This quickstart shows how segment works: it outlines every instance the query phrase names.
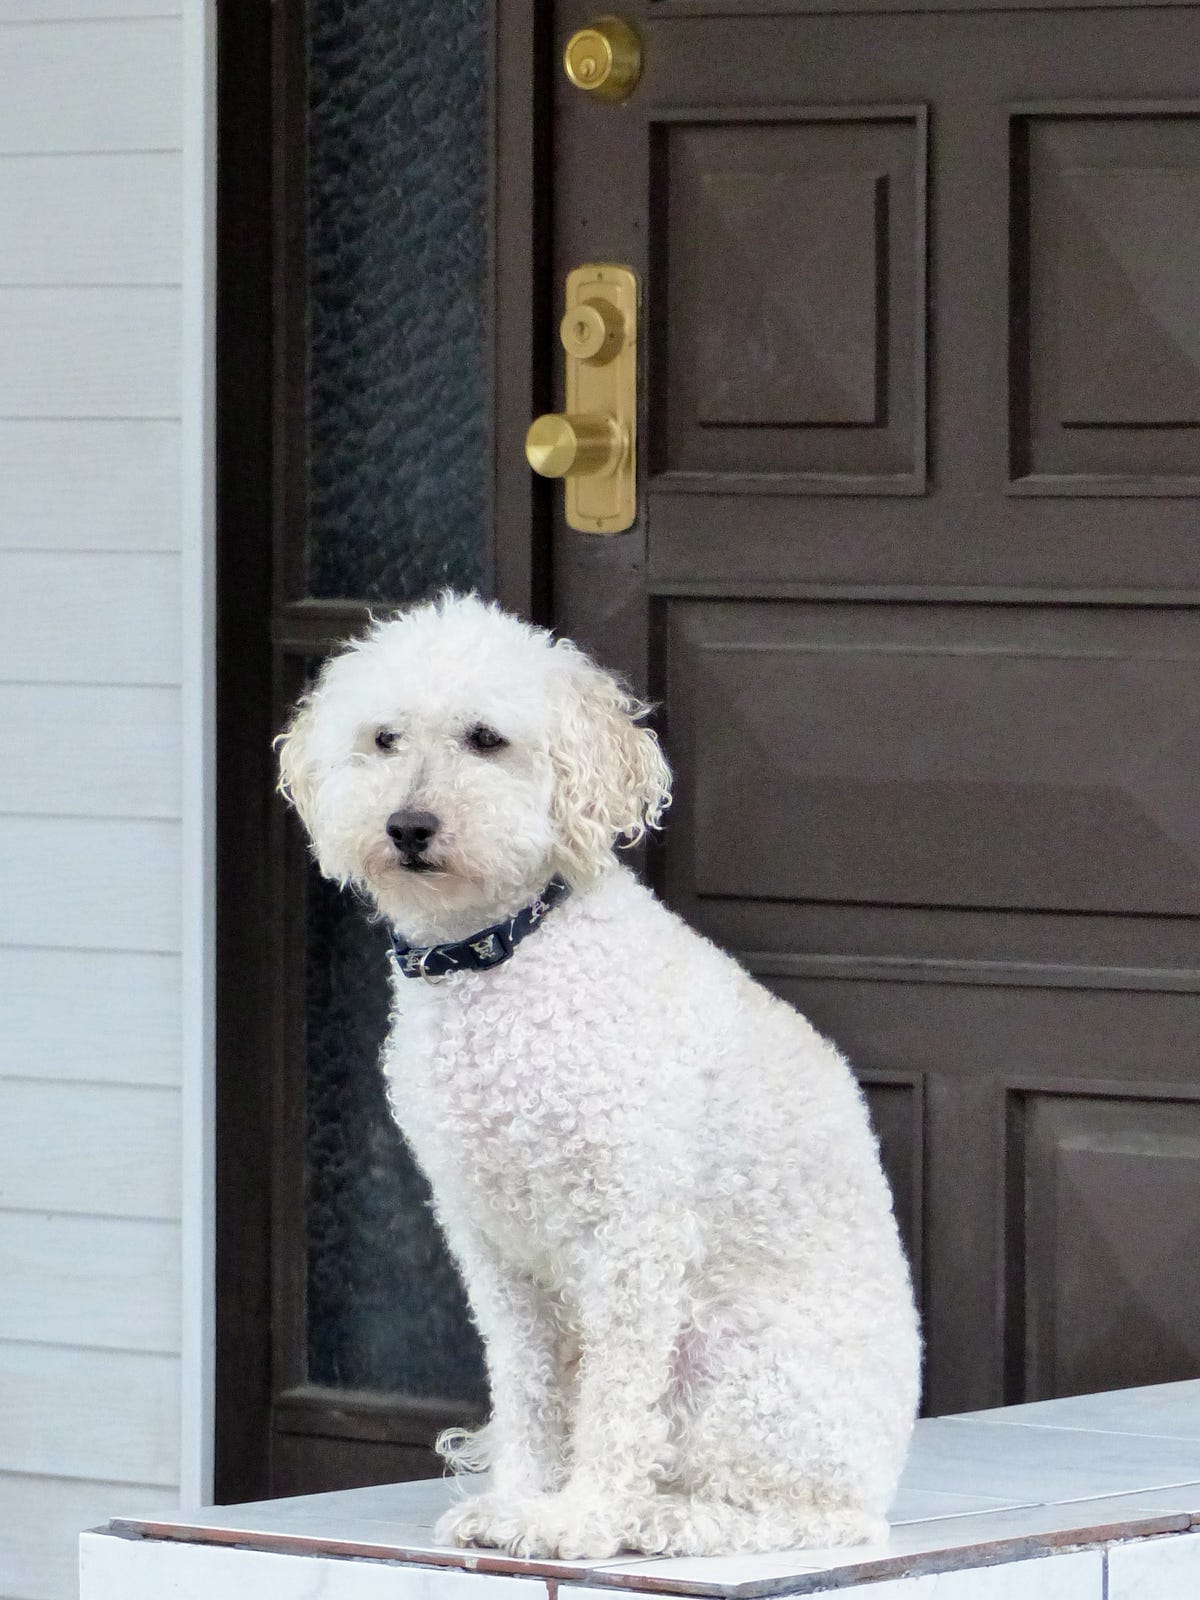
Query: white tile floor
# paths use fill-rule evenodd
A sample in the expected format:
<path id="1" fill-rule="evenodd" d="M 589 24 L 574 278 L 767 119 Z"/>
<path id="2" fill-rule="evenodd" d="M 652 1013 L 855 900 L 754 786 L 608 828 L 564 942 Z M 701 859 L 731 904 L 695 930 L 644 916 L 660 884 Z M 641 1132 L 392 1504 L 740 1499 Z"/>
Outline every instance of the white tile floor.
<path id="1" fill-rule="evenodd" d="M 602 1589 L 749 1600 L 771 1595 L 838 1592 L 843 1600 L 961 1600 L 1200 1600 L 1200 1512 L 1200 1380 L 921 1422 L 893 1513 L 891 1538 L 879 1546 L 711 1559 L 627 1559 L 602 1562 L 522 1562 L 493 1553 L 452 1550 L 433 1541 L 432 1524 L 450 1499 L 471 1489 L 444 1481 L 388 1486 L 118 1522 L 84 1538 L 82 1600 L 197 1600 L 253 1594 L 254 1600 L 363 1600 L 386 1593 L 398 1600 L 490 1600 L 545 1600 L 546 1578 L 577 1600 L 604 1600 Z"/>

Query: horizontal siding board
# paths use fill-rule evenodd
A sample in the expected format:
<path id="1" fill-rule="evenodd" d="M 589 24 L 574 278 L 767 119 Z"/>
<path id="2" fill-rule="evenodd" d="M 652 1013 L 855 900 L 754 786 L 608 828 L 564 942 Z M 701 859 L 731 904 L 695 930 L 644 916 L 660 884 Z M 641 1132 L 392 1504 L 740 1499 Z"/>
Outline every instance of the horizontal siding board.
<path id="1" fill-rule="evenodd" d="M 178 1496 L 174 1489 L 0 1473 L 0 1590 L 27 1600 L 69 1600 L 77 1593 L 78 1535 L 83 1530 L 106 1525 L 111 1517 L 166 1512 L 178 1506 Z"/>
<path id="2" fill-rule="evenodd" d="M 171 554 L 48 552 L 0 552 L 0 681 L 18 683 L 138 684 L 148 686 L 175 686 L 180 681 L 180 558 Z"/>
<path id="3" fill-rule="evenodd" d="M 93 687 L 0 683 L 0 728 L 4 728 L 5 758 L 0 765 L 0 811 L 48 816 L 175 818 L 180 814 L 180 695 L 176 689 L 117 686 Z"/>
<path id="4" fill-rule="evenodd" d="M 109 1217 L 99 1218 L 0 1211 L 0 1339 L 170 1354 L 179 1353 L 180 1236 L 178 1223 Z"/>
<path id="5" fill-rule="evenodd" d="M 135 18 L 179 16 L 182 8 L 178 0 L 0 0 L 0 22 L 53 23 L 84 20 L 127 20 Z"/>
<path id="6" fill-rule="evenodd" d="M 6 25 L 0 55 L 0 153 L 54 152 L 177 149 L 181 142 L 181 23 L 173 17 Z"/>
<path id="7" fill-rule="evenodd" d="M 177 823 L 133 820 L 55 819 L 8 816 L 0 819 L 0 944 L 72 950 L 121 950 L 173 953 L 180 949 L 180 835 Z"/>
<path id="8" fill-rule="evenodd" d="M 180 547 L 180 424 L 174 421 L 136 420 L 45 421 L 26 419 L 0 421 L 0 549 L 35 551 L 174 551 Z"/>
<path id="9" fill-rule="evenodd" d="M 83 1215 L 179 1220 L 179 1095 L 177 1090 L 84 1083 L 52 1083 L 0 1078 L 0 1126 L 5 1132 L 0 1154 L 0 1209 L 27 1210 Z"/>
<path id="10" fill-rule="evenodd" d="M 0 947 L 0 1076 L 118 1082 L 132 1085 L 177 1086 L 179 1081 L 181 977 L 178 955 L 123 954 L 98 950 L 82 953 Z"/>
<path id="11" fill-rule="evenodd" d="M 0 157 L 0 285 L 135 285 L 179 283 L 181 267 L 181 158 L 176 152 Z"/>
<path id="12" fill-rule="evenodd" d="M 33 1344 L 0 1343 L 0 1472 L 52 1474 L 59 1477 L 106 1480 L 168 1487 L 177 1482 L 179 1365 L 176 1357 L 148 1354 L 63 1349 Z"/>
<path id="13" fill-rule="evenodd" d="M 177 418 L 180 414 L 180 343 L 181 297 L 178 288 L 122 287 L 0 288 L 0 416 L 7 418 Z"/>

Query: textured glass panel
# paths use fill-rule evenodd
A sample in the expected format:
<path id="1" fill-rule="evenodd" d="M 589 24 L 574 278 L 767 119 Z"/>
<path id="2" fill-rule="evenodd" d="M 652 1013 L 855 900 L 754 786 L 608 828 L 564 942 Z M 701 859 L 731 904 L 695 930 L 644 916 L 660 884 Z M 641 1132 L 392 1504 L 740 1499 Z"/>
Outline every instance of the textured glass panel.
<path id="1" fill-rule="evenodd" d="M 478 581 L 485 520 L 485 303 L 488 38 L 485 0 L 312 0 L 309 73 L 310 442 L 311 447 L 309 589 L 313 596 L 403 600 L 445 583 L 468 587 Z"/>
<path id="2" fill-rule="evenodd" d="M 485 355 L 486 170 L 488 45 L 485 0 L 309 0 L 310 497 L 309 590 L 315 596 L 401 601 L 448 583 L 463 588 L 479 582 L 486 516 Z M 484 1394 L 481 1353 L 455 1273 L 428 1207 L 428 1191 L 389 1116 L 377 1060 L 388 1013 L 383 937 L 356 904 L 314 876 L 310 890 L 307 953 L 309 1212 L 308 1267 L 309 1376 L 316 1383 L 479 1400 Z"/>
<path id="3" fill-rule="evenodd" d="M 414 1395 L 481 1399 L 485 1393 L 480 1346 L 468 1318 L 463 1293 L 427 1203 L 429 1192 L 388 1112 L 378 1060 L 388 1009 L 386 939 L 351 898 L 320 878 L 313 868 L 309 890 L 307 1016 L 308 1031 L 309 1266 L 308 1297 L 310 1381 L 343 1387 L 392 1390 Z"/>

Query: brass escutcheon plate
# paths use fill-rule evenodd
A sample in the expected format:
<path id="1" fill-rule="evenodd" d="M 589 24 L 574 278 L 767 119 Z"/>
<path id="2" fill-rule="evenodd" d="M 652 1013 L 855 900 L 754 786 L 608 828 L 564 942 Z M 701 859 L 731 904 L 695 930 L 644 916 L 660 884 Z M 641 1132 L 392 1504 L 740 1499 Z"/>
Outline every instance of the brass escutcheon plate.
<path id="1" fill-rule="evenodd" d="M 636 437 L 638 288 L 635 274 L 628 267 L 612 264 L 587 264 L 570 271 L 566 281 L 564 329 L 569 335 L 571 312 L 599 300 L 612 308 L 611 323 L 619 320 L 620 334 L 614 354 L 598 361 L 566 352 L 565 409 L 567 414 L 612 417 L 624 438 L 624 448 L 614 470 L 604 475 L 568 475 L 565 480 L 565 519 L 571 528 L 589 533 L 607 535 L 627 531 L 636 520 Z M 578 348 L 585 350 L 591 346 L 581 341 Z"/>

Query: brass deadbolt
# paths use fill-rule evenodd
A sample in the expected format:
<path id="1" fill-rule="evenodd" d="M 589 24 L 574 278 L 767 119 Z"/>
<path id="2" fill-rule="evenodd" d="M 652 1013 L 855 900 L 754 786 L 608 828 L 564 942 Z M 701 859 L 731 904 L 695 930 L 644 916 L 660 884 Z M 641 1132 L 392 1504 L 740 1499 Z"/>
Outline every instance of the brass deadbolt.
<path id="1" fill-rule="evenodd" d="M 624 100 L 633 92 L 641 73 L 642 63 L 641 41 L 635 31 L 619 17 L 605 14 L 571 36 L 565 48 L 563 61 L 567 77 L 573 85 L 598 100 L 612 102 Z"/>
<path id="2" fill-rule="evenodd" d="M 624 432 L 612 417 L 597 415 L 571 415 L 551 413 L 537 417 L 528 430 L 525 447 L 527 460 L 535 472 L 544 477 L 590 477 L 612 474 L 620 463 L 625 452 Z"/>
<path id="3" fill-rule="evenodd" d="M 613 359 L 621 347 L 624 335 L 624 323 L 620 311 L 611 301 L 594 297 L 565 312 L 560 325 L 560 340 L 567 354 L 593 365 L 602 365 Z"/>

